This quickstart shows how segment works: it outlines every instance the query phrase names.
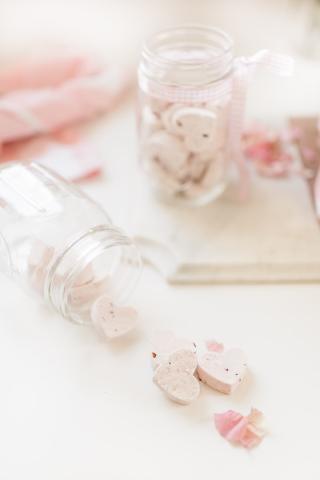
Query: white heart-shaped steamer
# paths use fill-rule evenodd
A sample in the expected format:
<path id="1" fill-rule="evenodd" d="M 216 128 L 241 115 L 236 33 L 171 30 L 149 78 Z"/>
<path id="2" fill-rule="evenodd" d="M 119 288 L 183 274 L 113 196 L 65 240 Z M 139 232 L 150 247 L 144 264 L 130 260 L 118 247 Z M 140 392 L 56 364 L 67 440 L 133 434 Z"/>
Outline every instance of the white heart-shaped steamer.
<path id="1" fill-rule="evenodd" d="M 159 130 L 161 130 L 162 126 L 162 123 L 159 117 L 155 114 L 154 114 L 149 106 L 145 106 L 142 111 L 141 120 L 141 129 L 140 127 L 141 134 L 143 139 L 147 138 L 150 135 Z"/>
<path id="2" fill-rule="evenodd" d="M 239 349 L 231 349 L 225 352 L 208 352 L 199 358 L 197 372 L 201 381 L 214 389 L 226 394 L 232 393 L 242 381 L 246 373 L 247 368 L 246 361 L 246 357 L 243 351 Z"/>
<path id="3" fill-rule="evenodd" d="M 189 350 L 180 350 L 170 355 L 167 362 L 156 369 L 153 379 L 154 383 L 172 400 L 177 403 L 185 405 L 189 404 L 195 400 L 199 396 L 200 390 L 199 382 L 194 375 L 197 365 L 197 359 L 195 353 Z"/>
<path id="4" fill-rule="evenodd" d="M 205 109 L 190 107 L 186 107 L 178 110 L 174 113 L 171 120 L 172 126 L 171 130 L 175 132 L 175 133 L 184 137 L 185 144 L 188 150 L 193 153 L 208 152 L 215 150 L 217 143 L 217 119 L 214 113 Z"/>
<path id="5" fill-rule="evenodd" d="M 110 290 L 110 278 L 106 277 L 105 279 L 89 281 L 85 283 L 78 284 L 77 281 L 82 280 L 79 276 L 75 284 L 71 289 L 69 299 L 70 304 L 74 307 L 88 308 L 88 304 L 92 304 L 95 300 L 107 291 Z"/>
<path id="6" fill-rule="evenodd" d="M 170 103 L 164 100 L 160 99 L 156 97 L 148 96 L 146 100 L 146 103 L 154 114 L 158 116 L 160 116 L 162 112 L 166 110 L 170 105 Z"/>
<path id="7" fill-rule="evenodd" d="M 91 308 L 91 319 L 93 324 L 99 332 L 103 333 L 107 338 L 111 339 L 125 335 L 136 327 L 138 316 L 137 311 L 131 307 L 116 306 L 111 298 L 107 295 L 101 295 L 93 304 Z"/>
<path id="8" fill-rule="evenodd" d="M 175 133 L 180 135 L 185 136 L 192 134 L 196 130 L 201 130 L 205 134 L 212 135 L 214 128 L 216 120 L 216 116 L 213 112 L 203 108 L 191 107 L 180 107 L 175 110 L 172 115 L 171 122 L 173 126 L 172 128 Z"/>
<path id="9" fill-rule="evenodd" d="M 152 345 L 152 350 L 151 354 L 152 364 L 155 369 L 160 365 L 168 362 L 170 356 L 177 351 L 182 350 L 188 350 L 194 353 L 196 352 L 196 344 L 188 340 L 183 338 L 179 338 L 174 335 L 171 331 L 161 331 L 155 333 L 151 341 Z"/>
<path id="10" fill-rule="evenodd" d="M 204 191 L 209 191 L 217 185 L 221 184 L 224 179 L 226 174 L 227 164 L 227 160 L 225 156 L 221 151 L 217 151 L 209 163 L 203 176 L 200 183 L 201 187 Z"/>
<path id="11" fill-rule="evenodd" d="M 203 170 L 198 178 L 194 177 L 192 182 L 189 183 L 188 188 L 184 192 L 185 196 L 192 198 L 196 198 L 206 194 L 213 190 L 217 186 L 221 187 L 221 192 L 224 187 L 223 182 L 225 174 L 226 168 L 226 161 L 224 157 L 220 152 L 216 152 L 213 156 L 213 159 L 203 166 Z M 195 161 L 199 154 L 194 156 L 193 161 Z M 202 155 L 200 159 L 201 162 Z"/>
<path id="12" fill-rule="evenodd" d="M 208 159 L 205 155 L 201 154 L 191 154 L 190 158 L 189 159 L 189 174 L 191 178 L 192 182 L 199 184 L 201 182 L 209 167 L 213 154 Z"/>
<path id="13" fill-rule="evenodd" d="M 165 129 L 168 132 L 175 135 L 181 135 L 182 133 L 180 128 L 173 119 L 177 113 L 186 108 L 184 104 L 175 103 L 170 105 L 161 113 L 161 119 Z"/>
<path id="14" fill-rule="evenodd" d="M 167 172 L 180 173 L 182 168 L 183 169 L 187 167 L 188 152 L 183 142 L 178 138 L 168 133 L 164 130 L 153 133 L 143 145 L 143 158 L 148 161 L 153 162 L 159 165 Z"/>

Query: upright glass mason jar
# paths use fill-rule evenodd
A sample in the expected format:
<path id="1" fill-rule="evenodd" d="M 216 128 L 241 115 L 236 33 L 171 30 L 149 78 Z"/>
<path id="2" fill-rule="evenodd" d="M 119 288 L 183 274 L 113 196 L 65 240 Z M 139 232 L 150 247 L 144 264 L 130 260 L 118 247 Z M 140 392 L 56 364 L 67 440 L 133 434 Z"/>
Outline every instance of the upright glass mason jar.
<path id="1" fill-rule="evenodd" d="M 35 163 L 28 164 L 8 163 L 0 166 L 0 267 L 3 272 L 25 289 L 38 295 L 66 318 L 79 323 L 91 323 L 90 312 L 91 306 L 98 296 L 108 292 L 117 303 L 123 302 L 137 282 L 140 270 L 140 258 L 137 250 L 132 241 L 113 224 L 104 210 L 75 187 L 45 168 Z"/>
<path id="2" fill-rule="evenodd" d="M 173 197 L 182 201 L 195 204 L 206 204 L 222 193 L 226 185 L 229 155 L 228 143 L 232 86 L 233 56 L 233 43 L 230 37 L 218 29 L 195 26 L 186 26 L 162 31 L 148 40 L 144 46 L 138 71 L 139 94 L 138 125 L 141 162 L 153 185 L 162 196 Z"/>

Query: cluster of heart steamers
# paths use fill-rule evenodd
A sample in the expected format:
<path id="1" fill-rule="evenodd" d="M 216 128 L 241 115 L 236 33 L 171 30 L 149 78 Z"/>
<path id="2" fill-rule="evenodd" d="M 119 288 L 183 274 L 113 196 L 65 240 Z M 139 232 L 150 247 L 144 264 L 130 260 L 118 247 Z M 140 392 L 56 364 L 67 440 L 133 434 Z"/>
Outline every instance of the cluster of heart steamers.
<path id="1" fill-rule="evenodd" d="M 205 351 L 199 352 L 195 343 L 177 337 L 171 332 L 159 332 L 153 339 L 151 358 L 154 370 L 153 381 L 172 401 L 184 405 L 188 405 L 197 399 L 200 393 L 200 382 L 224 394 L 231 394 L 242 382 L 246 374 L 247 368 L 246 357 L 243 351 L 237 348 L 226 350 L 222 344 L 213 340 L 206 343 Z M 264 430 L 259 426 L 263 416 L 258 410 L 254 409 L 246 416 L 232 410 L 214 415 L 214 423 L 220 434 L 232 443 L 239 444 L 246 448 L 252 448 L 260 443 L 265 434 Z"/>
<path id="2" fill-rule="evenodd" d="M 247 371 L 246 356 L 242 350 L 235 348 L 225 351 L 223 344 L 213 341 L 207 342 L 205 351 L 200 354 L 197 350 L 196 344 L 187 340 L 175 337 L 171 332 L 161 332 L 155 337 L 151 357 L 155 371 L 153 379 L 156 385 L 167 394 L 170 399 L 181 404 L 190 404 L 199 396 L 200 390 L 199 380 L 210 387 L 225 394 L 231 394 L 240 384 L 243 380 Z"/>
<path id="3" fill-rule="evenodd" d="M 142 100 L 140 123 L 141 151 L 141 158 L 146 171 L 150 174 L 156 186 L 169 195 L 190 198 L 197 198 L 208 193 L 224 182 L 227 159 L 227 142 L 230 98 L 226 97 L 218 103 L 213 101 L 198 103 L 190 103 L 168 102 L 158 98 L 145 95 Z"/>
<path id="4" fill-rule="evenodd" d="M 138 320 L 138 314 L 136 310 L 129 306 L 119 306 L 114 303 L 112 292 L 112 285 L 110 277 L 106 277 L 102 279 L 96 279 L 92 266 L 88 265 L 76 278 L 71 288 L 68 301 L 71 307 L 75 312 L 87 314 L 92 324 L 99 333 L 108 339 L 113 339 L 125 335 L 135 328 Z M 55 251 L 53 247 L 49 246 L 38 240 L 36 240 L 32 246 L 28 261 L 28 276 L 34 290 L 41 294 L 43 293 L 44 285 L 48 271 L 47 269 L 54 256 Z M 62 283 L 64 280 L 62 276 L 58 281 Z"/>

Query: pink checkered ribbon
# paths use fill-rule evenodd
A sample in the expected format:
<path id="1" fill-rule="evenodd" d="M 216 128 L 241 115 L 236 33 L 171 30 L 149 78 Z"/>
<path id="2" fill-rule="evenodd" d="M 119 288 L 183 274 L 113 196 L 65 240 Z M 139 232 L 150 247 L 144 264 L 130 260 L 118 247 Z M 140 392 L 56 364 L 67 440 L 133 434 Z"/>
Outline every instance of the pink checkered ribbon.
<path id="1" fill-rule="evenodd" d="M 164 85 L 147 78 L 143 74 L 139 78 L 139 85 L 141 90 L 149 95 L 168 102 L 191 103 L 204 102 L 211 101 L 219 103 L 223 98 L 231 96 L 231 104 L 229 138 L 229 158 L 237 163 L 240 177 L 241 195 L 243 198 L 248 190 L 249 178 L 245 160 L 242 153 L 241 142 L 241 137 L 244 121 L 246 99 L 249 81 L 251 77 L 257 69 L 262 68 L 268 70 L 272 73 L 283 76 L 288 76 L 292 74 L 294 62 L 291 57 L 271 52 L 268 50 L 262 50 L 250 57 L 238 57 L 234 61 L 232 74 L 214 83 L 208 87 L 203 88 L 198 86 L 189 87 Z"/>
<path id="2" fill-rule="evenodd" d="M 139 85 L 141 90 L 151 96 L 168 102 L 187 103 L 198 103 L 210 101 L 220 101 L 223 97 L 231 94 L 232 86 L 232 82 L 230 77 L 221 80 L 208 87 L 205 88 L 197 86 L 191 87 L 162 85 L 157 82 L 141 77 L 139 80 Z"/>

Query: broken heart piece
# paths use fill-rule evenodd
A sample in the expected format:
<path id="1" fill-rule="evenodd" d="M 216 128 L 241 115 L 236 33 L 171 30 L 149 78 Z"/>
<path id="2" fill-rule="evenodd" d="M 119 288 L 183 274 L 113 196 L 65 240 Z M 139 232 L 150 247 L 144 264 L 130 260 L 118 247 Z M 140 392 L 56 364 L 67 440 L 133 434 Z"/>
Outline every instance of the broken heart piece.
<path id="1" fill-rule="evenodd" d="M 156 332 L 153 337 L 151 342 L 152 344 L 152 349 L 151 356 L 154 369 L 155 368 L 164 363 L 168 362 L 169 357 L 175 352 L 179 350 L 189 350 L 194 353 L 196 352 L 196 344 L 186 339 L 177 337 L 170 331 L 162 331 L 160 332 Z"/>
<path id="2" fill-rule="evenodd" d="M 221 436 L 225 437 L 230 443 L 239 444 L 247 448 L 252 448 L 258 445 L 261 441 L 265 434 L 265 431 L 258 425 L 261 421 L 262 417 L 262 413 L 258 410 L 253 408 L 248 416 L 244 416 L 239 413 L 232 410 L 229 410 L 223 413 L 215 414 L 214 417 L 214 423 Z"/>
<path id="3" fill-rule="evenodd" d="M 189 404 L 197 398 L 200 392 L 199 382 L 194 375 L 197 365 L 197 359 L 195 353 L 189 350 L 179 350 L 169 356 L 168 361 L 164 364 L 159 366 L 156 370 L 153 379 L 154 383 L 172 400 L 177 403 L 185 405 Z"/>
<path id="4" fill-rule="evenodd" d="M 91 308 L 91 320 L 96 329 L 102 333 L 108 338 L 110 339 L 122 336 L 126 334 L 135 328 L 138 316 L 137 311 L 131 307 L 116 306 L 111 298 L 107 294 L 99 296 Z"/>
<path id="5" fill-rule="evenodd" d="M 242 381 L 245 375 L 247 367 L 246 362 L 246 357 L 243 351 L 239 349 L 231 349 L 225 352 L 210 351 L 201 356 L 198 361 L 198 375 L 201 381 L 214 389 L 226 394 L 232 393 Z"/>
<path id="6" fill-rule="evenodd" d="M 152 134 L 146 141 L 144 147 L 144 154 L 143 156 L 147 162 L 153 162 L 161 165 L 164 170 L 172 174 L 176 174 L 187 168 L 187 164 L 189 153 L 181 139 L 163 130 L 159 130 Z"/>

